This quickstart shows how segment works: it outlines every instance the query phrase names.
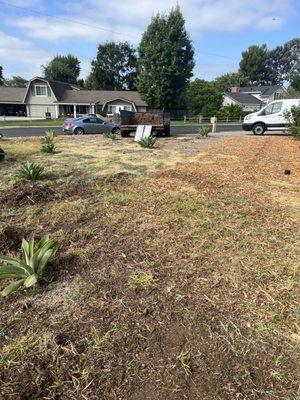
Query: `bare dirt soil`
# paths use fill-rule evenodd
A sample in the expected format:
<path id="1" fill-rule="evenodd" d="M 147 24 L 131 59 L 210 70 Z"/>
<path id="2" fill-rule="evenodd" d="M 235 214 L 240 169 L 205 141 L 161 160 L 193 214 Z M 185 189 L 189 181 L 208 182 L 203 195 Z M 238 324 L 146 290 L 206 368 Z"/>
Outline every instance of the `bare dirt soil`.
<path id="1" fill-rule="evenodd" d="M 22 237 L 40 237 L 46 233 L 60 242 L 59 253 L 47 269 L 44 283 L 37 287 L 19 291 L 8 298 L 0 300 L 0 398 L 4 400 L 82 400 L 296 400 L 299 396 L 300 326 L 299 317 L 300 157 L 299 144 L 288 137 L 244 137 L 219 140 L 194 138 L 158 140 L 156 150 L 143 150 L 130 140 L 112 142 L 101 137 L 58 138 L 58 152 L 50 156 L 40 155 L 38 139 L 6 140 L 2 145 L 11 158 L 0 166 L 0 254 L 17 256 Z M 14 170 L 25 158 L 44 164 L 49 176 L 39 183 L 31 184 L 15 181 Z M 291 169 L 291 175 L 283 175 L 286 168 Z M 0 290 L 8 283 L 0 280 Z"/>

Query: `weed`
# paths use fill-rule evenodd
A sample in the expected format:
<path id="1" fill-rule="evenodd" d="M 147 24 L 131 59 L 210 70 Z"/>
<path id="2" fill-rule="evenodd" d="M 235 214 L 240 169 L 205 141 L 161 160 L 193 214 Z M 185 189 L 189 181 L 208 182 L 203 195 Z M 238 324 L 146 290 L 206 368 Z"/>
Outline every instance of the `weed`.
<path id="1" fill-rule="evenodd" d="M 22 164 L 19 168 L 16 173 L 16 177 L 22 179 L 33 181 L 36 181 L 42 178 L 43 170 L 44 172 L 44 167 L 40 165 L 33 162 L 27 162 Z"/>
<path id="2" fill-rule="evenodd" d="M 95 327 L 96 326 L 92 326 L 91 329 L 91 336 L 88 340 L 87 338 L 88 345 L 94 348 L 95 349 L 99 349 L 105 342 L 109 340 L 114 332 L 116 332 L 117 328 L 115 327 L 106 332 L 103 332 Z"/>
<path id="3" fill-rule="evenodd" d="M 150 136 L 143 138 L 138 142 L 141 147 L 146 148 L 153 148 L 156 142 L 156 137 Z"/>
<path id="4" fill-rule="evenodd" d="M 155 280 L 151 272 L 144 272 L 140 271 L 142 272 L 137 272 L 131 275 L 129 282 L 130 286 L 138 288 L 146 289 L 146 288 L 155 286 Z"/>
<path id="5" fill-rule="evenodd" d="M 182 350 L 180 354 L 177 357 L 177 361 L 178 359 L 180 363 L 185 375 L 188 376 L 190 376 L 192 372 L 190 364 L 190 354 L 189 350 Z"/>
<path id="6" fill-rule="evenodd" d="M 22 241 L 22 259 L 19 259 L 7 257 L 0 257 L 0 261 L 4 262 L 6 265 L 0 265 L 0 279 L 18 279 L 17 281 L 10 284 L 1 292 L 2 298 L 7 296 L 22 286 L 31 287 L 41 280 L 46 266 L 56 253 L 58 249 L 58 243 L 49 239 L 49 236 L 45 235 L 40 242 L 36 246 L 34 239 L 31 239 L 28 243 L 24 238 Z"/>

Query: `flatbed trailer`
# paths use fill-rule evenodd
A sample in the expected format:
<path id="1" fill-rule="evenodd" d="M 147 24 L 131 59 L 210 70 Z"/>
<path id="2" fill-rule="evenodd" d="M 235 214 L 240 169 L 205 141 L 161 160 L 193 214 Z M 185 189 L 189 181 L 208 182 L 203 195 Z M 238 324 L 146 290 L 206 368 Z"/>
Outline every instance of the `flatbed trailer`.
<path id="1" fill-rule="evenodd" d="M 119 115 L 114 116 L 114 122 L 119 125 L 121 132 L 122 137 L 128 137 L 131 133 L 136 131 L 138 125 L 152 125 L 152 133 L 159 136 L 163 135 L 169 138 L 170 134 L 170 114 L 161 111 L 157 112 L 133 112 L 125 110 L 121 110 Z"/>

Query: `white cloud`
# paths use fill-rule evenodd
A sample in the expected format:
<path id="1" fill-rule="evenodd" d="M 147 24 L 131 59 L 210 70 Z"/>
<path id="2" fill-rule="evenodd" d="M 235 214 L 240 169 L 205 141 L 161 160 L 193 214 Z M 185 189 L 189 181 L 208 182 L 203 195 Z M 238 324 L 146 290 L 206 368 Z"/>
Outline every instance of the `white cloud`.
<path id="1" fill-rule="evenodd" d="M 41 65 L 46 63 L 50 59 L 52 55 L 42 50 L 35 46 L 29 41 L 20 39 L 16 37 L 8 35 L 5 33 L 0 31 L 0 55 L 1 63 L 4 68 L 4 75 L 7 77 L 6 71 L 9 70 L 9 75 L 21 75 L 28 78 L 41 73 Z"/>
<path id="2" fill-rule="evenodd" d="M 86 76 L 90 69 L 90 63 L 84 50 L 84 43 L 91 43 L 96 51 L 96 44 L 110 40 L 129 40 L 132 44 L 137 45 L 152 16 L 159 12 L 168 12 L 179 3 L 186 21 L 186 25 L 192 39 L 196 42 L 197 37 L 217 31 L 222 32 L 238 32 L 243 29 L 267 31 L 279 29 L 290 19 L 295 17 L 296 13 L 295 0 L 156 0 L 144 0 L 138 4 L 135 0 L 120 1 L 114 0 L 109 3 L 103 0 L 83 0 L 74 2 L 67 0 L 68 2 L 56 3 L 56 12 L 54 5 L 51 14 L 55 12 L 56 18 L 40 15 L 28 15 L 28 12 L 17 11 L 8 7 L 1 12 L 3 16 L 2 20 L 8 28 L 14 28 L 12 36 L 0 32 L 0 56 L 9 68 L 10 73 L 31 76 L 40 72 L 40 65 L 45 64 L 54 54 L 43 49 L 43 44 L 54 43 L 55 53 L 64 53 L 77 47 L 82 56 L 78 56 L 82 61 L 82 71 L 81 76 Z M 195 75 L 209 78 L 224 72 L 234 70 L 235 61 L 230 65 L 215 62 L 210 64 L 196 66 Z M 44 0 L 13 0 L 14 5 L 42 12 L 50 13 Z M 222 54 L 222 43 L 218 50 L 211 50 Z M 96 54 L 91 54 L 92 59 Z M 16 36 L 23 37 L 20 40 Z"/>
<path id="3" fill-rule="evenodd" d="M 19 18 L 10 18 L 6 20 L 8 24 L 22 29 L 24 33 L 32 38 L 56 42 L 61 41 L 80 38 L 92 42 L 96 42 L 108 40 L 129 40 L 136 42 L 155 13 L 168 11 L 178 3 L 173 0 L 166 0 L 162 2 L 158 0 L 145 0 L 138 6 L 136 0 L 129 0 L 125 2 L 113 1 L 108 4 L 103 0 L 87 0 L 79 3 L 64 3 L 63 7 L 67 12 L 57 15 L 59 19 L 39 16 L 27 16 Z M 181 0 L 179 4 L 186 19 L 187 27 L 193 37 L 210 30 L 227 31 L 237 31 L 244 28 L 270 30 L 279 28 L 292 13 L 292 0 L 216 0 L 212 1 L 202 0 Z M 82 24 L 93 25 L 89 26 L 80 25 L 74 22 L 68 22 L 63 19 L 76 20 Z M 111 31 L 121 32 L 117 35 Z M 104 30 L 96 29 L 97 26 Z M 133 36 L 138 38 L 129 38 Z"/>

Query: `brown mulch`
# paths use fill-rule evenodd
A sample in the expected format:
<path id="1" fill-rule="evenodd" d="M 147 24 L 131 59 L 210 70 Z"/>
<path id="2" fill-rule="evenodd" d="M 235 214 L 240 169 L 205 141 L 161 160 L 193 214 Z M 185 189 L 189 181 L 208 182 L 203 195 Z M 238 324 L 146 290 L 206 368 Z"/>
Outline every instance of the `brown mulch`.
<path id="1" fill-rule="evenodd" d="M 86 183 L 78 177 L 68 177 L 52 187 L 55 195 L 54 201 L 66 198 L 76 206 L 78 198 L 83 198 L 89 206 L 75 222 L 65 215 L 53 235 L 60 238 L 60 251 L 45 275 L 46 281 L 41 287 L 19 292 L 10 298 L 0 301 L 0 316 L 5 332 L 0 338 L 0 398 L 4 400 L 44 399 L 75 400 L 283 400 L 296 400 L 299 391 L 297 370 L 298 362 L 296 308 L 297 260 L 295 249 L 299 226 L 285 206 L 272 200 L 270 181 L 281 182 L 285 194 L 296 193 L 300 177 L 298 144 L 289 138 L 261 137 L 222 139 L 198 161 L 182 163 L 175 168 L 136 180 L 129 174 L 121 173 Z M 12 228 L 21 225 L 22 215 L 11 212 L 10 222 L 0 235 L 6 251 L 15 249 L 23 232 Z M 122 206 L 93 200 L 104 190 L 111 187 L 118 193 L 138 194 L 136 200 Z M 144 289 L 130 285 L 130 276 L 136 272 L 152 273 L 153 284 Z M 42 205 L 36 204 L 40 225 L 43 218 Z M 284 168 L 291 168 L 292 175 L 283 175 Z M 31 220 L 34 229 L 42 234 Z M 10 362 L 5 360 L 9 352 Z"/>

